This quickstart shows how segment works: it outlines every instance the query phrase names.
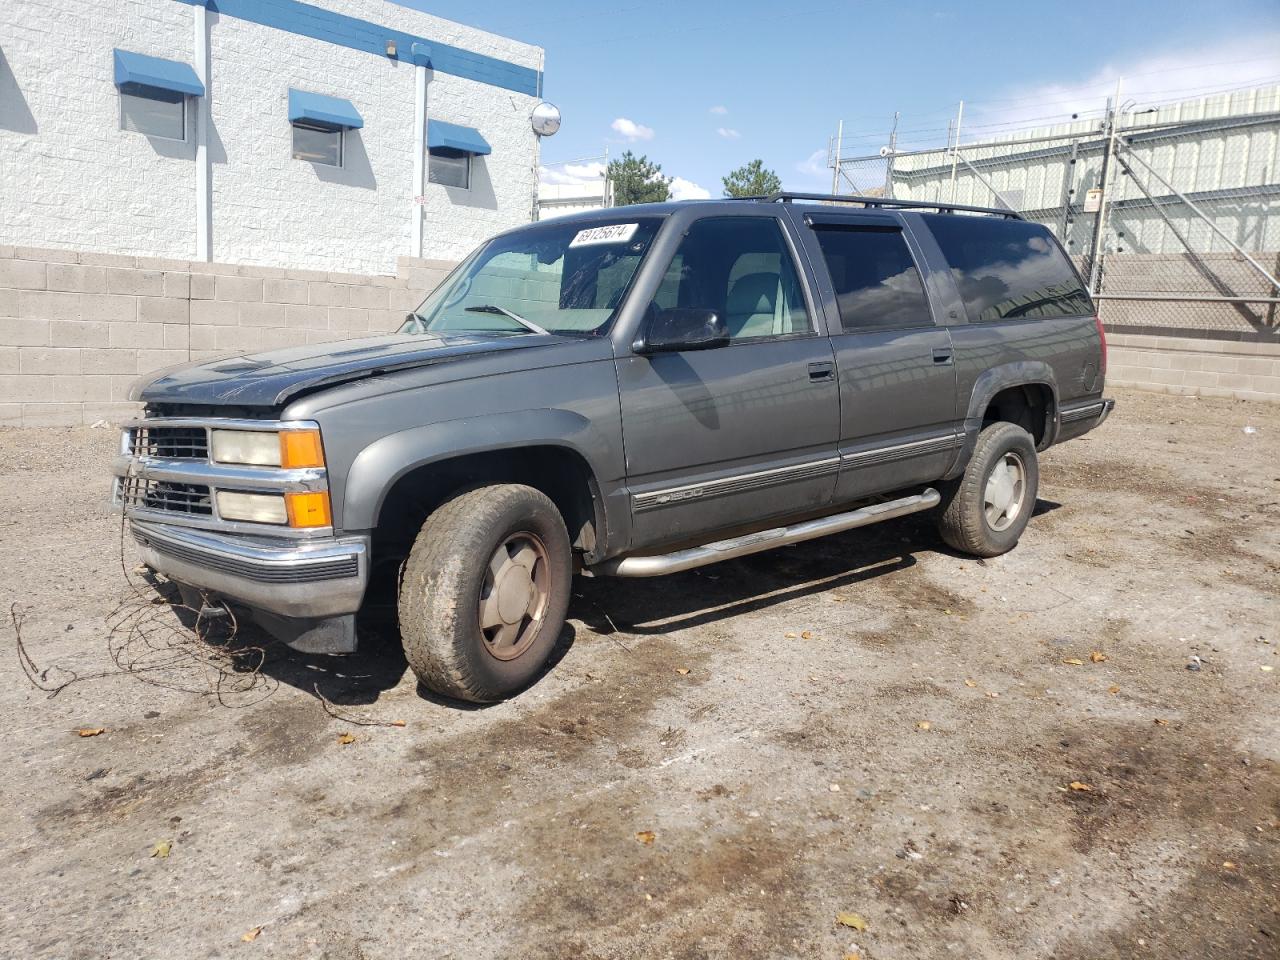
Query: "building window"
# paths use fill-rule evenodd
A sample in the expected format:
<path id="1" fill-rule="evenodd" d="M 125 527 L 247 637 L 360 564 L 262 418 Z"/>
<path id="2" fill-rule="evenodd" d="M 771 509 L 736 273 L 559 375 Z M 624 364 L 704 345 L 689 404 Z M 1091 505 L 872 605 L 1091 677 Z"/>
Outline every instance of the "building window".
<path id="1" fill-rule="evenodd" d="M 341 167 L 343 163 L 343 146 L 344 134 L 342 128 L 329 128 L 317 125 L 297 122 L 292 124 L 293 136 L 293 157 L 314 163 L 337 167 Z"/>
<path id="2" fill-rule="evenodd" d="M 205 95 L 204 85 L 189 64 L 115 48 L 113 55 L 115 84 L 119 91 L 120 129 L 160 138 L 179 141 L 185 140 L 186 98 Z"/>
<path id="3" fill-rule="evenodd" d="M 429 182 L 437 184 L 466 189 L 470 188 L 472 153 L 448 147 L 434 147 L 429 150 Z"/>
<path id="4" fill-rule="evenodd" d="M 120 103 L 120 130 L 142 133 L 147 136 L 181 141 L 185 139 L 186 96 L 182 93 L 156 88 L 138 88 L 135 93 L 122 88 L 119 95 Z"/>
<path id="5" fill-rule="evenodd" d="M 362 129 L 363 121 L 359 112 L 351 102 L 341 98 L 290 88 L 288 92 L 288 119 L 292 127 L 293 146 L 292 157 L 316 164 L 337 167 L 343 167 L 346 131 Z"/>

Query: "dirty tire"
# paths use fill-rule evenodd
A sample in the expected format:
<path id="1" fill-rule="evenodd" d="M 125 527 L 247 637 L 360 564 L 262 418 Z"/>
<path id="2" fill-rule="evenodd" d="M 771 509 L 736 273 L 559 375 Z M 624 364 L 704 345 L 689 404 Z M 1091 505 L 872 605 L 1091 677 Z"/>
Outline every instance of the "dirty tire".
<path id="1" fill-rule="evenodd" d="M 446 697 L 476 702 L 492 702 L 519 691 L 535 678 L 557 646 L 569 600 L 572 572 L 571 548 L 563 519 L 550 499 L 530 486 L 500 483 L 468 490 L 446 500 L 424 523 L 408 556 L 399 589 L 398 610 L 402 642 L 408 663 L 424 686 Z M 546 586 L 544 608 L 536 630 L 526 647 L 507 660 L 495 655 L 480 626 L 482 596 L 495 552 L 511 539 L 531 536 L 544 548 Z"/>
<path id="2" fill-rule="evenodd" d="M 937 514 L 938 529 L 944 541 L 956 550 L 980 557 L 994 557 L 1011 550 L 1017 543 L 1029 520 L 1035 506 L 1038 487 L 1038 460 L 1033 437 L 1020 426 L 1007 422 L 996 422 L 985 427 L 979 436 L 972 456 L 963 476 L 938 486 L 943 498 Z M 1022 477 L 1021 501 L 1016 516 L 1007 519 L 1007 526 L 996 528 L 1006 520 L 998 520 L 995 527 L 989 519 L 988 482 L 994 470 L 1012 462 Z"/>

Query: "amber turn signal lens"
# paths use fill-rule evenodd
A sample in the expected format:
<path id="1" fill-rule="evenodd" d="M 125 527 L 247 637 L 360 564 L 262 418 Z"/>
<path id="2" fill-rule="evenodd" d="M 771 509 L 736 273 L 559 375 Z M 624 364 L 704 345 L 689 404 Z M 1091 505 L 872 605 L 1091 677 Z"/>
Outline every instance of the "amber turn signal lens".
<path id="1" fill-rule="evenodd" d="M 287 468 L 323 467 L 325 463 L 319 430 L 288 430 L 280 433 L 280 467 Z"/>
<path id="2" fill-rule="evenodd" d="M 327 492 L 303 492 L 299 493 L 288 493 L 285 498 L 289 525 L 296 528 L 311 528 L 332 526 L 332 519 L 329 496 Z"/>

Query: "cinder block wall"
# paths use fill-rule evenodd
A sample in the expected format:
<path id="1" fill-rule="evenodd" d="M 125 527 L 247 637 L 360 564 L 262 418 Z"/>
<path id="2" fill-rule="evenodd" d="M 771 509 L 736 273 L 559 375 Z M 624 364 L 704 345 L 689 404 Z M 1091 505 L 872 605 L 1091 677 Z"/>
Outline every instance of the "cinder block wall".
<path id="1" fill-rule="evenodd" d="M 396 276 L 352 274 L 0 246 L 0 426 L 89 425 L 101 419 L 116 421 L 133 416 L 137 407 L 127 401 L 129 385 L 141 374 L 170 365 L 234 353 L 332 341 L 391 331 L 454 266 L 453 262 L 400 258 Z"/>
<path id="2" fill-rule="evenodd" d="M 1109 358 L 1107 384 L 1134 387 L 1162 392 L 1280 402 L 1280 338 L 1275 342 L 1256 342 L 1134 335 L 1108 329 Z"/>
<path id="3" fill-rule="evenodd" d="M 235 353 L 338 340 L 395 330 L 405 316 L 454 266 L 453 262 L 399 258 L 396 276 L 353 274 L 0 246 L 0 426 L 76 425 L 130 418 L 137 408 L 126 400 L 129 387 L 140 374 L 174 364 Z M 1111 327 L 1108 383 L 1162 391 L 1280 402 L 1280 343 L 1141 336 Z"/>

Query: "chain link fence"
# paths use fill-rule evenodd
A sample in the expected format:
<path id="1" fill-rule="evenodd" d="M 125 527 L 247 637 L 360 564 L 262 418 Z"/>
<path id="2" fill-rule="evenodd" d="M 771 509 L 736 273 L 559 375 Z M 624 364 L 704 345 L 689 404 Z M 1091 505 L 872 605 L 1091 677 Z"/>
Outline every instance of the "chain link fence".
<path id="1" fill-rule="evenodd" d="M 1109 111 L 1101 121 L 1083 121 L 979 143 L 964 143 L 930 150 L 882 151 L 880 155 L 830 159 L 837 192 L 1010 209 L 1051 229 L 1082 269 L 1107 324 L 1129 332 L 1172 333 L 1233 339 L 1280 339 L 1280 86 L 1191 101 L 1141 112 Z"/>

